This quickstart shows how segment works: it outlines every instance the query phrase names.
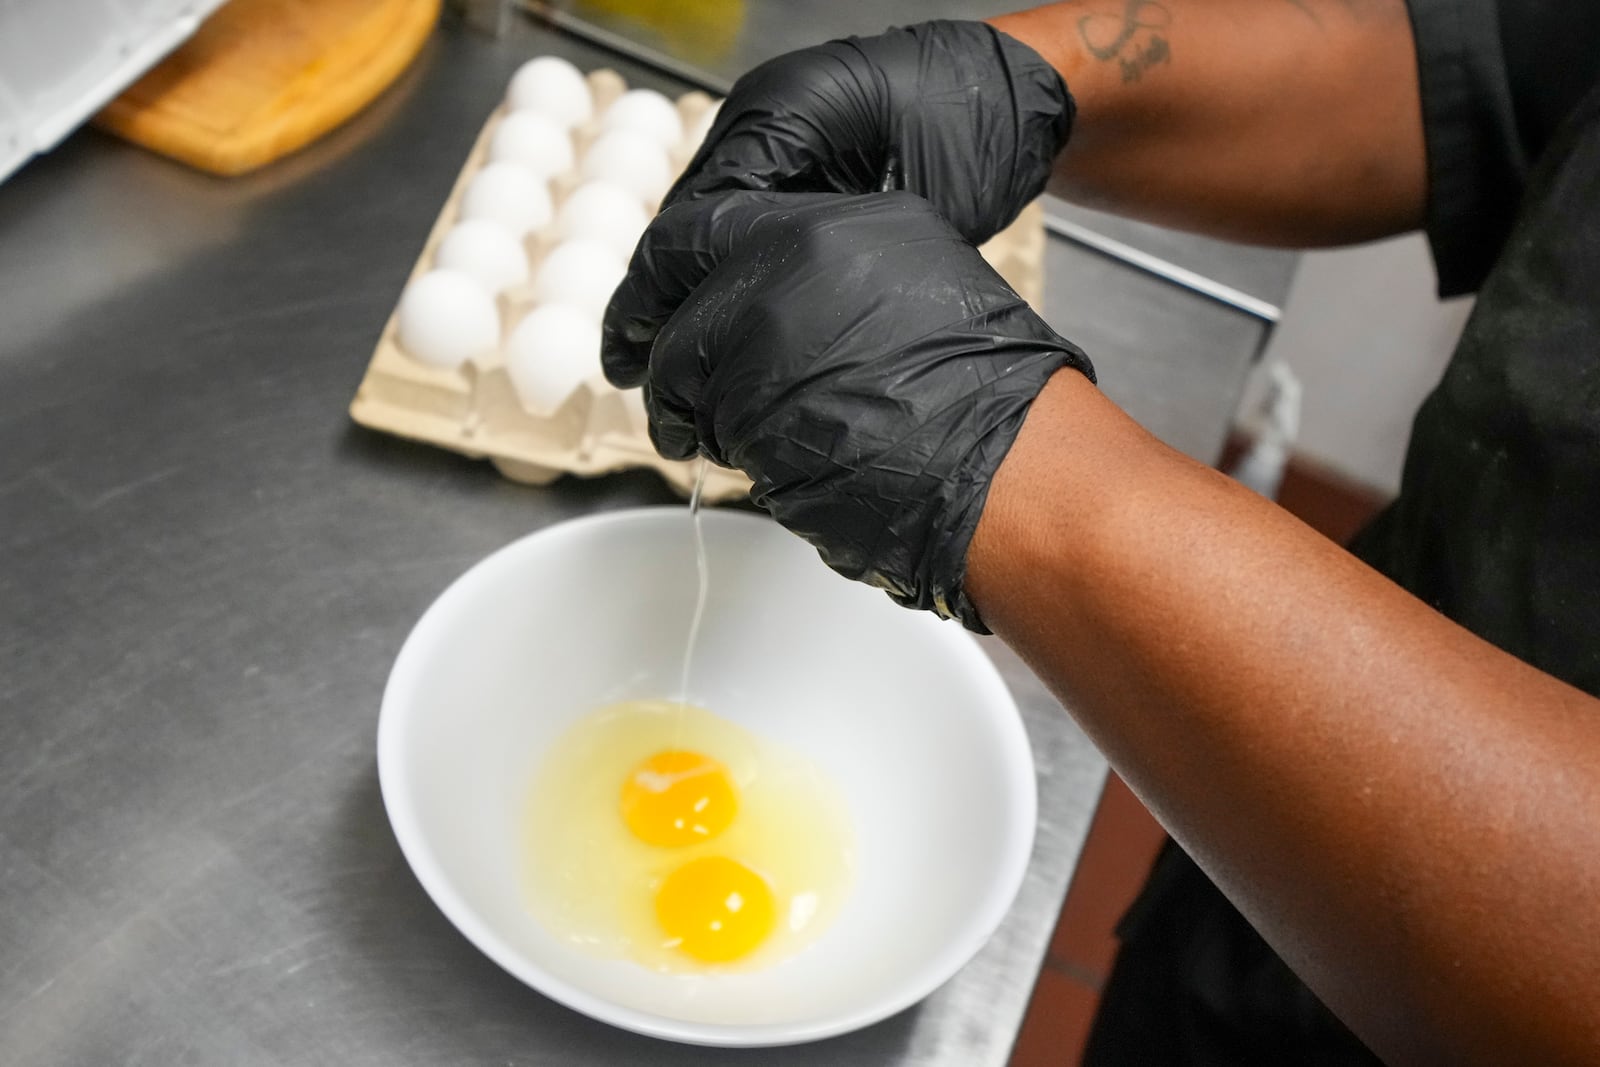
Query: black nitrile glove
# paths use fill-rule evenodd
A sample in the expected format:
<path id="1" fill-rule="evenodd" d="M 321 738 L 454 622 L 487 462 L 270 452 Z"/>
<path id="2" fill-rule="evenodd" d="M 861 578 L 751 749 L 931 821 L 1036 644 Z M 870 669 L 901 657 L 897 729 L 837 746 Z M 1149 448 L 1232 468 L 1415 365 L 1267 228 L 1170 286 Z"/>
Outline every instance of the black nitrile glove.
<path id="1" fill-rule="evenodd" d="M 979 22 L 933 21 L 865 38 L 851 38 L 791 52 L 754 68 L 734 85 L 705 141 L 665 200 L 665 205 L 737 189 L 855 194 L 904 189 L 926 197 L 970 242 L 982 243 L 1009 224 L 1044 187 L 1054 159 L 1066 144 L 1075 110 L 1073 100 L 1057 72 L 1028 45 Z"/>
<path id="2" fill-rule="evenodd" d="M 1094 374 L 1083 352 L 1053 332 L 927 201 L 906 192 L 853 196 L 745 192 L 677 204 L 660 214 L 645 233 L 605 317 L 603 363 L 613 383 L 645 381 L 652 439 L 663 456 L 684 459 L 699 452 L 752 476 L 754 499 L 787 528 L 810 541 L 833 570 L 885 589 L 899 603 L 961 619 L 969 628 L 986 632 L 962 588 L 967 550 L 994 475 L 1045 380 L 1063 366 Z M 630 322 L 665 321 L 644 365 L 634 347 L 617 343 Z"/>

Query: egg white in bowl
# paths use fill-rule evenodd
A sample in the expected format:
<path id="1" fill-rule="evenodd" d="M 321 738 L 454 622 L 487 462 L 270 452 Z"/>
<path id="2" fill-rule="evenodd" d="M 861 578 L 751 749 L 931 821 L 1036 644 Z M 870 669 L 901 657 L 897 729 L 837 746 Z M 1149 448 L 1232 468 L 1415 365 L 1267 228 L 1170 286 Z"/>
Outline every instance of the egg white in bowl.
<path id="1" fill-rule="evenodd" d="M 581 1012 L 633 1031 L 700 1044 L 756 1046 L 815 1040 L 868 1025 L 917 1002 L 954 974 L 989 938 L 1020 887 L 1033 841 L 1037 802 L 1030 749 L 1015 704 L 985 653 L 959 626 L 896 607 L 880 593 L 833 576 L 807 545 L 760 516 L 719 512 L 702 515 L 711 570 L 707 613 L 695 656 L 689 701 L 829 783 L 848 839 L 846 869 L 815 938 L 732 966 L 666 966 L 581 942 L 530 898 L 530 807 L 548 758 L 582 720 L 611 705 L 675 697 L 697 582 L 692 527 L 685 508 L 657 508 L 604 514 L 556 525 L 516 542 L 473 567 L 430 607 L 407 640 L 391 673 L 380 716 L 378 758 L 385 807 L 408 862 L 440 909 L 474 944 L 529 986 Z M 596 795 L 618 797 L 623 781 L 595 785 Z M 750 867 L 770 870 L 771 857 L 749 855 Z M 651 742 L 642 758 L 675 747 Z"/>

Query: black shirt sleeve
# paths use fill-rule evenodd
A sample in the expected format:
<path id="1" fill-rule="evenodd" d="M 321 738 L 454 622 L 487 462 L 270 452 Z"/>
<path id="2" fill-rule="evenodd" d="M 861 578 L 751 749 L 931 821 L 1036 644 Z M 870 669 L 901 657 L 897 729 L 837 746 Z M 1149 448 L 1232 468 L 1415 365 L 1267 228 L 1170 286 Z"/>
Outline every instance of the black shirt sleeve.
<path id="1" fill-rule="evenodd" d="M 1443 297 L 1475 291 L 1498 257 L 1517 214 L 1528 172 L 1557 128 L 1600 73 L 1600 0 L 1408 0 L 1416 44 L 1427 156 L 1429 195 L 1426 224 Z"/>

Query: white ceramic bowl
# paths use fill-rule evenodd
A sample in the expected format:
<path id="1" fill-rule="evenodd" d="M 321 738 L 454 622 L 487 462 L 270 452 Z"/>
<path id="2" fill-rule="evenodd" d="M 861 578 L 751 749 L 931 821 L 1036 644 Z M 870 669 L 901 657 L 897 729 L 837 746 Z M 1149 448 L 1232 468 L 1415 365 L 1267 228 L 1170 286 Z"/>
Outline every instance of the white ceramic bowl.
<path id="1" fill-rule="evenodd" d="M 598 706 L 626 699 L 670 696 L 676 688 L 696 580 L 691 521 L 682 507 L 605 514 L 553 526 L 510 545 L 472 568 L 431 606 L 405 642 L 384 693 L 378 740 L 379 771 L 387 813 L 409 863 L 436 904 L 472 942 L 517 978 L 572 1008 L 629 1030 L 699 1044 L 757 1046 L 814 1040 L 868 1025 L 918 1001 L 948 979 L 980 948 L 1004 916 L 1022 881 L 1035 829 L 1036 797 L 1031 753 L 1014 701 L 986 655 L 959 626 L 898 608 L 878 592 L 831 575 L 807 545 L 761 517 L 712 511 L 703 515 L 711 575 L 708 608 L 691 682 L 690 699 L 777 742 L 799 749 L 830 773 L 846 796 L 856 832 L 857 870 L 850 896 L 836 923 L 801 955 L 760 972 L 705 976 L 662 976 L 630 962 L 590 957 L 546 931 L 527 911 L 518 882 L 518 817 L 542 751 L 577 717 Z"/>

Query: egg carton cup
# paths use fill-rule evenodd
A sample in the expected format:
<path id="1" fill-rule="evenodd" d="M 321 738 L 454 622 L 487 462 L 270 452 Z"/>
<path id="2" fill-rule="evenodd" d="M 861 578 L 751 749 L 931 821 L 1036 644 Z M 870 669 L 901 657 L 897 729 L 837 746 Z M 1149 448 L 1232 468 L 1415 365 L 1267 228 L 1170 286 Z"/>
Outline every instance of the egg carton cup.
<path id="1" fill-rule="evenodd" d="M 641 391 L 614 389 L 597 369 L 549 415 L 532 414 L 520 402 L 505 364 L 505 342 L 516 325 L 536 305 L 527 284 L 499 295 L 500 347 L 457 368 L 432 367 L 409 356 L 397 342 L 397 314 L 391 313 L 349 410 L 353 419 L 363 426 L 492 462 L 503 475 L 520 483 L 544 485 L 565 474 L 595 476 L 635 468 L 652 469 L 685 498 L 695 487 L 696 463 L 663 459 L 650 443 Z M 980 248 L 986 260 L 1030 303 L 1037 305 L 1042 291 L 1045 242 L 1042 207 L 1035 201 L 1011 226 Z M 440 241 L 460 219 L 460 204 L 468 183 L 489 160 L 490 141 L 509 111 L 503 102 L 493 113 L 474 144 L 406 284 L 431 270 Z M 586 75 L 594 100 L 594 118 L 573 131 L 577 159 L 599 133 L 600 115 L 628 88 L 620 73 L 602 68 Z M 745 498 L 752 484 L 741 472 L 710 466 L 702 493 L 708 503 Z M 706 93 L 689 92 L 675 101 L 685 129 L 692 129 L 714 102 Z M 532 273 L 558 241 L 550 225 L 529 236 L 526 242 Z M 549 181 L 555 209 L 581 182 L 575 167 Z M 670 158 L 680 173 L 691 153 L 680 146 Z"/>

